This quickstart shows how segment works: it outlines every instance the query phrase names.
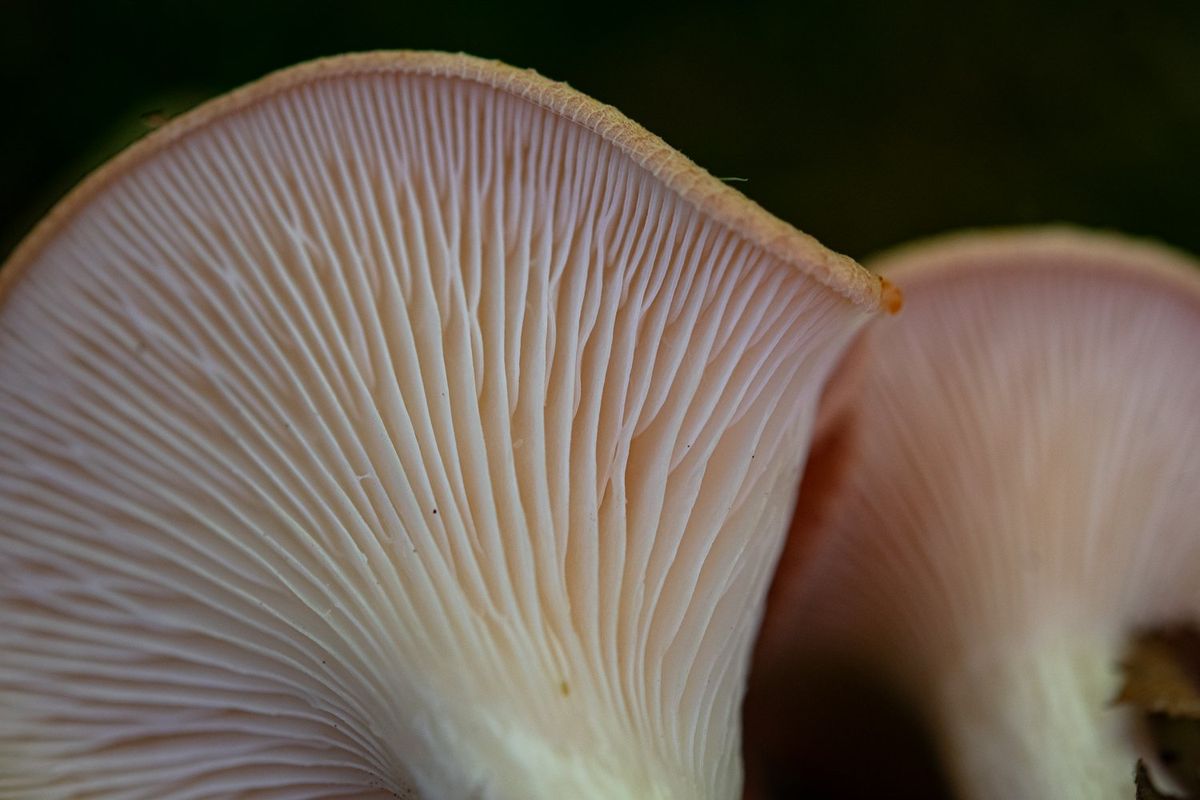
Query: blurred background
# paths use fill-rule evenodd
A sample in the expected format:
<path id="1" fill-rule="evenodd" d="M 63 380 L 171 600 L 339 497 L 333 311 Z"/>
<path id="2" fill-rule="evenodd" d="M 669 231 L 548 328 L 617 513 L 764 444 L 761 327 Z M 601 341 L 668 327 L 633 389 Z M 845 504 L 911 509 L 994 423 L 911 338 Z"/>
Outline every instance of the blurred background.
<path id="1" fill-rule="evenodd" d="M 1200 3 L 1060 2 L 982 2 L 946 5 L 840 1 L 655 4 L 610 0 L 602 5 L 344 0 L 337 2 L 87 2 L 0 0 L 0 260 L 61 195 L 95 166 L 172 115 L 269 71 L 317 56 L 377 48 L 461 50 L 537 70 L 615 106 L 776 214 L 842 252 L 860 258 L 903 241 L 955 228 L 1064 221 L 1122 230 L 1200 251 Z M 933 798 L 939 796 L 937 769 L 912 717 L 876 687 L 845 687 L 769 702 L 797 724 L 771 735 L 753 775 L 763 798 Z"/>
<path id="2" fill-rule="evenodd" d="M 963 226 L 1069 221 L 1155 237 L 1198 253 L 1200 245 L 1200 3 L 1060 2 L 982 2 L 944 5 L 850 0 L 660 3 L 613 0 L 592 6 L 562 3 L 346 0 L 335 3 L 223 1 L 179 2 L 0 0 L 0 94 L 5 102 L 0 129 L 0 256 L 5 255 L 50 205 L 85 173 L 164 118 L 279 67 L 322 55 L 376 48 L 426 48 L 469 52 L 537 70 L 614 105 L 720 177 L 738 178 L 737 187 L 771 211 L 840 251 L 859 258 L 907 239 Z"/>

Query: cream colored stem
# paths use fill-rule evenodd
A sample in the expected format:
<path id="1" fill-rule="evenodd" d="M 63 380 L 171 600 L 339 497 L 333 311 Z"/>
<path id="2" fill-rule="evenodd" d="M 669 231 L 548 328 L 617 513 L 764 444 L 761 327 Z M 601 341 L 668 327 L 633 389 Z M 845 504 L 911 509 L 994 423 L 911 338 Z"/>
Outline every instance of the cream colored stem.
<path id="1" fill-rule="evenodd" d="M 1133 776 L 1137 755 L 1129 711 L 1111 705 L 1119 684 L 1118 648 L 1103 641 L 1080 642 L 1068 633 L 1060 638 L 1044 637 L 1036 644 L 1019 644 L 968 660 L 938 688 L 938 706 L 947 769 L 963 800 L 1127 800 L 1134 795 Z"/>

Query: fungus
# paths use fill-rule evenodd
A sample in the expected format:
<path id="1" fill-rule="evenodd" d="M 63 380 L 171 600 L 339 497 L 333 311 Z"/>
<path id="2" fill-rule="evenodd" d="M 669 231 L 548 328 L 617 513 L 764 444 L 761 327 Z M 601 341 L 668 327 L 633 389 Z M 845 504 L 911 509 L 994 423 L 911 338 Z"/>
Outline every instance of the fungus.
<path id="1" fill-rule="evenodd" d="M 843 657 L 869 666 L 925 709 L 962 797 L 999 799 L 1131 798 L 1139 735 L 1128 714 L 1114 706 L 1126 644 L 1140 629 L 1200 618 L 1200 369 L 1200 278 L 1190 260 L 1155 245 L 1063 229 L 961 235 L 903 249 L 873 265 L 906 286 L 906 314 L 870 331 L 851 421 L 843 428 L 838 480 L 825 482 L 825 496 L 808 498 L 773 595 L 760 655 L 771 671 Z"/>
<path id="2" fill-rule="evenodd" d="M 614 111 L 537 75 L 464 56 L 370 53 L 320 61 L 276 74 L 169 123 L 84 182 L 21 245 L 3 271 L 0 335 L 0 794 L 11 797 L 240 798 L 733 798 L 740 782 L 738 709 L 762 597 L 785 530 L 821 387 L 853 334 L 892 294 L 864 270 L 769 215 Z"/>

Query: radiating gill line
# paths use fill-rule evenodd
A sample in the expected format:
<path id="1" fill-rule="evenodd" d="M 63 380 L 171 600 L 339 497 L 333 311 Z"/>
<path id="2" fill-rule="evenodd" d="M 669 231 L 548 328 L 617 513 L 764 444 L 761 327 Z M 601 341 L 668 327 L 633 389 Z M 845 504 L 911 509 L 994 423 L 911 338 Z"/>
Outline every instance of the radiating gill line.
<path id="1" fill-rule="evenodd" d="M 334 437 L 328 432 L 326 432 L 326 438 L 336 443 L 341 443 L 345 440 L 344 437 Z M 353 429 L 348 420 L 344 420 L 343 416 L 343 427 Z M 351 492 L 356 494 L 355 489 L 358 488 L 358 483 L 354 482 L 354 486 L 349 488 Z M 334 448 L 334 452 L 342 452 L 339 445 L 335 444 Z M 335 402 L 332 406 L 332 408 L 337 409 L 341 407 Z M 355 471 L 346 464 L 346 469 L 352 473 Z M 322 463 L 319 458 L 314 457 L 314 462 L 318 463 Z M 301 439 L 301 443 L 307 447 L 307 442 Z M 345 488 L 344 483 L 340 483 L 341 487 Z M 354 545 L 354 549 L 359 549 L 358 546 Z M 376 521 L 377 528 L 379 524 L 377 520 Z M 318 375 L 323 374 L 318 371 Z M 325 389 L 330 389 L 327 385 Z M 323 415 L 320 419 L 324 419 Z M 281 273 L 284 272 L 281 268 Z M 353 541 L 354 540 L 348 540 Z"/>
<path id="2" fill-rule="evenodd" d="M 124 398 L 118 393 L 108 392 L 108 385 L 116 385 L 116 381 L 109 379 L 107 385 L 101 384 L 100 386 L 94 387 L 94 391 L 100 392 L 114 408 L 119 408 Z M 88 412 L 93 415 L 97 414 L 101 414 L 109 420 L 109 427 L 115 426 L 119 428 L 126 428 L 126 433 L 124 439 L 132 441 L 138 439 L 136 429 L 132 429 L 128 428 L 121 423 L 112 421 L 113 417 L 103 414 L 103 407 L 93 408 Z M 228 507 L 228 504 L 223 503 L 220 492 L 212 493 L 217 501 L 222 505 Z M 267 541 L 271 537 L 260 534 L 258 538 L 272 546 L 272 542 Z M 103 369 L 111 368 L 98 361 L 98 368 Z M 181 457 L 187 458 L 186 447 L 181 454 Z M 139 419 L 139 415 L 132 415 L 134 419 Z M 263 438 L 269 441 L 269 436 Z"/>

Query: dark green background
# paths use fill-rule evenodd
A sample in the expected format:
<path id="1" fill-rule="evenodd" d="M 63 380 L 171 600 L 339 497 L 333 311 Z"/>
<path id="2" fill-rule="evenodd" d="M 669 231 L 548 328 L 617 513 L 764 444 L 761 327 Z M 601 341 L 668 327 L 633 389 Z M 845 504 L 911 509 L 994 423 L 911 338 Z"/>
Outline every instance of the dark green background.
<path id="1" fill-rule="evenodd" d="M 1200 252 L 1200 228 L 1195 223 L 1200 177 L 1200 2 L 1147 5 L 1129 2 L 923 4 L 830 2 L 643 4 L 618 0 L 595 5 L 407 2 L 85 2 L 0 0 L 0 80 L 7 124 L 0 126 L 0 254 L 6 253 L 55 199 L 92 167 L 146 129 L 139 117 L 160 108 L 170 113 L 282 66 L 320 55 L 374 48 L 430 48 L 466 51 L 537 69 L 621 109 L 719 176 L 747 178 L 737 186 L 773 212 L 856 258 L 906 239 L 962 226 L 1065 221 L 1128 230 Z"/>
<path id="2" fill-rule="evenodd" d="M 148 129 L 143 117 L 176 112 L 279 67 L 325 54 L 380 48 L 461 50 L 536 69 L 616 106 L 719 176 L 747 179 L 736 186 L 776 214 L 855 258 L 918 236 L 966 226 L 1068 221 L 1151 236 L 1200 253 L 1200 4 L 986 2 L 936 5 L 883 2 L 632 3 L 572 4 L 393 2 L 87 2 L 0 0 L 0 252 L 0 259 L 64 191 L 95 166 Z M 935 797 L 928 757 L 894 712 L 875 722 L 838 721 L 838 712 L 805 710 L 802 701 L 787 712 L 822 720 L 797 738 L 800 752 L 852 752 L 846 769 L 805 762 L 773 781 L 780 797 Z"/>

